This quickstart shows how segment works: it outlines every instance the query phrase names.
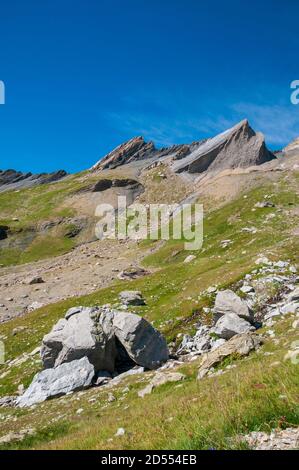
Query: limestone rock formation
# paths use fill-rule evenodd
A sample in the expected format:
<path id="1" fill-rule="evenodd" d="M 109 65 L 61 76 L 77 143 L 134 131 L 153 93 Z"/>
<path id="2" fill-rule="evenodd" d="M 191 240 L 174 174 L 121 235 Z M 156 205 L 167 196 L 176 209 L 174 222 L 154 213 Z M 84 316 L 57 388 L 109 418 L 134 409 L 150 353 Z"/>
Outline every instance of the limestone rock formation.
<path id="1" fill-rule="evenodd" d="M 245 333 L 250 331 L 254 331 L 255 329 L 249 322 L 240 317 L 234 313 L 229 313 L 222 316 L 217 322 L 214 328 L 214 331 L 220 338 L 228 340 L 237 334 Z"/>
<path id="2" fill-rule="evenodd" d="M 120 301 L 125 305 L 132 305 L 136 306 L 141 305 L 145 305 L 145 301 L 144 300 L 141 292 L 139 291 L 132 291 L 126 290 L 128 291 L 122 291 L 119 295 Z"/>
<path id="3" fill-rule="evenodd" d="M 101 370 L 123 372 L 124 367 L 129 368 L 136 364 L 149 369 L 154 369 L 167 360 L 169 355 L 166 341 L 162 335 L 156 330 L 143 318 L 135 314 L 113 310 L 107 307 L 97 308 L 75 307 L 67 311 L 64 319 L 60 319 L 49 334 L 44 337 L 41 352 L 42 361 L 45 368 L 53 368 L 86 356 L 97 372 Z"/>
<path id="4" fill-rule="evenodd" d="M 146 143 L 143 138 L 144 137 L 139 136 L 132 139 L 117 147 L 94 165 L 91 170 L 95 171 L 105 169 L 112 169 L 117 167 L 125 163 L 129 163 L 138 160 L 148 158 L 155 152 L 155 148 L 153 142 Z"/>
<path id="5" fill-rule="evenodd" d="M 81 307 L 70 309 L 66 314 L 64 319 L 60 319 L 57 324 L 53 327 L 52 331 L 43 338 L 41 353 L 41 357 L 45 368 L 51 368 L 56 367 L 64 363 L 74 361 L 86 356 L 94 366 L 96 370 L 105 370 L 113 372 L 116 354 L 116 347 L 113 333 L 109 322 L 99 320 L 96 322 L 97 315 L 100 311 L 96 308 L 88 308 Z"/>
<path id="6" fill-rule="evenodd" d="M 242 318 L 248 321 L 252 321 L 253 319 L 252 315 L 246 303 L 236 294 L 230 290 L 219 291 L 216 297 L 214 309 L 214 319 L 216 322 L 224 315 L 228 314 L 233 313 Z"/>
<path id="7" fill-rule="evenodd" d="M 172 166 L 173 170 L 177 172 L 201 173 L 207 171 L 216 173 L 225 169 L 244 168 L 255 165 L 259 165 L 276 158 L 266 147 L 264 137 L 261 133 L 256 133 L 250 126 L 246 119 L 232 128 L 203 143 L 188 156 L 178 161 L 175 161 Z"/>
<path id="8" fill-rule="evenodd" d="M 117 311 L 113 311 L 113 319 L 112 321 L 114 334 L 126 351 L 129 356 L 135 363 L 148 369 L 155 369 L 168 359 L 169 354 L 166 341 L 162 334 L 156 330 L 143 318 L 137 315 L 130 313 L 125 313 Z"/>
<path id="9" fill-rule="evenodd" d="M 262 343 L 261 337 L 253 333 L 252 332 L 240 334 L 235 336 L 225 343 L 214 350 L 204 355 L 198 372 L 198 379 L 202 378 L 208 373 L 209 369 L 215 366 L 223 361 L 227 357 L 235 353 L 241 356 L 247 356 L 252 350 L 256 350 Z"/>
<path id="10" fill-rule="evenodd" d="M 27 407 L 44 401 L 50 398 L 60 396 L 68 393 L 72 391 L 76 391 L 81 390 L 90 386 L 95 373 L 94 368 L 85 356 L 80 359 L 63 364 L 53 369 L 47 369 L 37 374 L 34 378 L 31 384 L 24 394 L 17 399 L 17 406 L 22 407 Z"/>
<path id="11" fill-rule="evenodd" d="M 287 146 L 283 149 L 284 154 L 285 153 L 292 154 L 299 153 L 299 137 L 298 137 Z"/>

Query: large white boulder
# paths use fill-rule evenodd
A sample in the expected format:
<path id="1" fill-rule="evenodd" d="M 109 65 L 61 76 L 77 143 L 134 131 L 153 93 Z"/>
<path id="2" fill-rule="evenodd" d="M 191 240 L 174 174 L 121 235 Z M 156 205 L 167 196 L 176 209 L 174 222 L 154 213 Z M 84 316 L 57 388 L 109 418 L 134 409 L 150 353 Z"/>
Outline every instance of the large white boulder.
<path id="1" fill-rule="evenodd" d="M 246 303 L 237 295 L 231 290 L 225 290 L 217 293 L 215 301 L 214 312 L 214 318 L 216 322 L 224 315 L 228 314 L 233 313 L 244 319 L 248 321 L 253 321 L 253 316 Z"/>
<path id="2" fill-rule="evenodd" d="M 105 370 L 113 372 L 115 359 L 117 353 L 113 331 L 109 322 L 101 322 L 100 311 L 96 308 L 91 308 L 78 307 L 69 310 L 66 314 L 64 319 L 59 320 L 50 333 L 45 336 L 42 343 L 41 354 L 42 361 L 45 368 L 52 368 L 71 361 L 77 360 L 83 357 L 87 357 L 91 364 L 93 364 L 96 370 Z"/>
<path id="3" fill-rule="evenodd" d="M 148 369 L 155 369 L 168 360 L 169 353 L 166 341 L 162 334 L 152 327 L 152 325 L 145 319 L 135 314 L 117 311 L 112 311 L 105 313 L 113 316 L 112 323 L 115 336 L 124 348 L 131 359 L 137 364 Z"/>
<path id="4" fill-rule="evenodd" d="M 67 312 L 64 319 L 59 320 L 50 333 L 44 337 L 41 350 L 42 361 L 45 368 L 52 368 L 87 356 L 89 361 L 95 368 L 96 372 L 104 370 L 114 373 L 115 369 L 122 372 L 122 364 L 131 362 L 149 369 L 155 369 L 168 359 L 169 354 L 166 341 L 162 335 L 152 327 L 148 321 L 141 317 L 131 313 L 114 310 L 108 307 L 96 308 L 76 307 Z"/>
<path id="5" fill-rule="evenodd" d="M 228 340 L 234 336 L 240 334 L 255 330 L 255 328 L 248 322 L 234 313 L 228 313 L 220 318 L 217 322 L 213 330 L 219 337 Z"/>
<path id="6" fill-rule="evenodd" d="M 37 374 L 34 378 L 31 384 L 24 394 L 18 398 L 16 404 L 20 407 L 28 407 L 46 400 L 53 397 L 58 397 L 73 391 L 81 390 L 90 386 L 95 373 L 93 365 L 92 366 L 86 356 L 78 360 L 60 365 L 56 368 L 51 369 L 47 369 Z"/>

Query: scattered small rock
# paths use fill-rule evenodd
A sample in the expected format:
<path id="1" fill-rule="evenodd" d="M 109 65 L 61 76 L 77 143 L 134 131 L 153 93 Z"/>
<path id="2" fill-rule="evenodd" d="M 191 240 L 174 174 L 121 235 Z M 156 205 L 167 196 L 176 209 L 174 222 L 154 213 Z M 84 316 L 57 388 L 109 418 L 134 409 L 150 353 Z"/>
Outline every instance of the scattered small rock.
<path id="1" fill-rule="evenodd" d="M 184 263 L 188 264 L 189 263 L 195 260 L 196 258 L 196 256 L 194 255 L 190 255 L 188 256 L 184 259 Z"/>
<path id="2" fill-rule="evenodd" d="M 122 291 L 119 295 L 120 301 L 125 305 L 132 305 L 134 306 L 145 305 L 145 301 L 144 300 L 141 292 L 139 291 L 132 291 L 126 290 L 128 291 Z"/>

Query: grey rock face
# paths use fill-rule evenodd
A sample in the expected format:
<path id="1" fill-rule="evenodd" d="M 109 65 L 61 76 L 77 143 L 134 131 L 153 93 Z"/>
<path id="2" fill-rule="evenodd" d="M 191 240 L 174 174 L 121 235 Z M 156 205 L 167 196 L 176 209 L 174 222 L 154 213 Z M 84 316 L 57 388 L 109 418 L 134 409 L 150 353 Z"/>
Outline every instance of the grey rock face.
<path id="1" fill-rule="evenodd" d="M 211 171 L 215 173 L 225 169 L 244 168 L 254 165 L 259 165 L 276 158 L 266 147 L 264 137 L 261 133 L 256 133 L 249 125 L 248 121 L 244 120 L 232 128 L 220 134 L 213 138 L 207 139 L 190 144 L 176 145 L 166 148 L 160 149 L 156 149 L 153 142 L 147 142 L 140 136 L 132 139 L 119 146 L 102 158 L 92 167 L 91 171 L 96 171 L 110 168 L 112 169 L 122 165 L 143 160 L 148 160 L 153 165 L 157 165 L 161 162 L 170 164 L 173 170 L 177 172 L 201 173 L 207 171 Z"/>
<path id="2" fill-rule="evenodd" d="M 146 142 L 142 136 L 138 136 L 120 145 L 98 161 L 90 170 L 95 171 L 106 169 L 112 169 L 125 164 L 146 160 L 152 161 L 154 165 L 160 163 L 160 159 L 168 157 L 175 160 L 179 160 L 185 157 L 191 153 L 193 149 L 198 147 L 201 142 L 198 142 L 190 144 L 174 145 L 170 147 L 159 149 L 156 148 L 153 142 Z"/>
<path id="3" fill-rule="evenodd" d="M 169 355 L 167 344 L 165 339 L 160 332 L 156 330 L 143 318 L 131 313 L 126 313 L 115 311 L 113 311 L 113 330 L 116 337 L 125 349 L 129 356 L 136 364 L 149 369 L 155 369 L 168 359 Z"/>
<path id="4" fill-rule="evenodd" d="M 11 407 L 15 406 L 17 398 L 16 396 L 5 396 L 1 398 L 0 399 L 0 407 Z"/>
<path id="5" fill-rule="evenodd" d="M 221 338 L 228 340 L 237 334 L 245 333 L 250 331 L 254 331 L 255 329 L 250 323 L 245 320 L 234 313 L 230 313 L 222 316 L 217 322 L 214 328 L 214 332 Z"/>
<path id="6" fill-rule="evenodd" d="M 144 319 L 137 315 L 125 312 L 121 312 L 107 308 L 97 308 L 75 307 L 67 312 L 64 319 L 59 320 L 50 333 L 44 337 L 41 352 L 42 361 L 45 368 L 51 368 L 86 356 L 96 371 L 104 370 L 112 372 L 123 363 L 131 362 L 150 369 L 154 369 L 167 360 L 169 355 L 167 345 L 163 336 Z"/>
<path id="7" fill-rule="evenodd" d="M 198 329 L 195 335 L 192 337 L 188 335 L 184 335 L 182 342 L 179 347 L 177 351 L 178 355 L 190 354 L 194 355 L 198 355 L 208 351 L 211 347 L 213 341 L 210 335 L 211 330 L 207 326 L 201 325 Z"/>
<path id="8" fill-rule="evenodd" d="M 269 434 L 264 432 L 260 432 L 254 431 L 249 434 L 242 437 L 243 440 L 248 444 L 251 449 L 258 450 L 294 450 L 299 448 L 299 428 L 286 428 L 288 429 L 279 430 L 275 429 Z"/>
<path id="9" fill-rule="evenodd" d="M 74 361 L 86 356 L 94 366 L 96 370 L 105 370 L 113 372 L 115 359 L 117 353 L 115 344 L 114 335 L 110 323 L 98 321 L 99 310 L 95 308 L 86 308 L 82 307 L 70 309 L 66 314 L 65 319 L 59 320 L 50 333 L 44 337 L 41 350 L 41 357 L 45 368 L 49 368 L 56 367 L 64 363 Z"/>
<path id="10" fill-rule="evenodd" d="M 214 318 L 216 322 L 218 321 L 221 316 L 231 313 L 233 313 L 244 319 L 248 321 L 252 321 L 253 319 L 252 315 L 246 303 L 242 301 L 240 297 L 230 290 L 219 291 L 216 297 L 214 309 Z"/>
<path id="11" fill-rule="evenodd" d="M 148 385 L 143 389 L 138 392 L 138 397 L 143 398 L 147 395 L 152 393 L 152 392 L 155 388 L 170 382 L 178 382 L 184 380 L 186 376 L 185 375 L 178 372 L 173 372 L 167 373 L 157 372 L 156 374 Z"/>
<path id="12" fill-rule="evenodd" d="M 85 356 L 79 360 L 73 361 L 69 363 L 63 364 L 53 369 L 47 369 L 37 374 L 34 378 L 32 383 L 22 396 L 17 399 L 17 406 L 22 407 L 28 407 L 46 400 L 50 398 L 60 396 L 72 391 L 76 391 L 81 390 L 90 386 L 95 373 L 94 368 Z"/>
<path id="13" fill-rule="evenodd" d="M 144 137 L 139 136 L 132 139 L 117 147 L 103 158 L 98 161 L 92 168 L 93 171 L 111 168 L 112 169 L 124 164 L 150 157 L 155 151 L 154 145 L 152 142 L 146 143 L 143 138 Z"/>
<path id="14" fill-rule="evenodd" d="M 203 143 L 187 156 L 179 161 L 175 161 L 172 166 L 174 171 L 179 172 L 187 171 L 190 173 L 201 173 L 205 171 L 219 172 L 225 169 L 244 168 L 255 165 L 259 165 L 276 158 L 266 147 L 263 135 L 255 132 L 249 125 L 248 121 L 244 120 L 232 128 Z"/>
<path id="15" fill-rule="evenodd" d="M 253 333 L 249 332 L 235 336 L 216 349 L 204 355 L 202 361 L 201 365 L 198 372 L 198 379 L 202 379 L 208 372 L 210 368 L 218 364 L 224 359 L 229 356 L 235 353 L 239 354 L 241 356 L 247 356 L 252 350 L 256 350 L 262 343 L 262 339 L 257 335 Z"/>
<path id="16" fill-rule="evenodd" d="M 299 287 L 296 288 L 296 289 L 289 294 L 287 298 L 289 299 L 287 300 L 291 302 L 295 301 L 299 301 Z"/>
<path id="17" fill-rule="evenodd" d="M 138 291 L 122 291 L 119 295 L 120 301 L 125 305 L 134 305 L 136 306 L 145 304 L 145 302 L 142 296 L 142 293 Z"/>

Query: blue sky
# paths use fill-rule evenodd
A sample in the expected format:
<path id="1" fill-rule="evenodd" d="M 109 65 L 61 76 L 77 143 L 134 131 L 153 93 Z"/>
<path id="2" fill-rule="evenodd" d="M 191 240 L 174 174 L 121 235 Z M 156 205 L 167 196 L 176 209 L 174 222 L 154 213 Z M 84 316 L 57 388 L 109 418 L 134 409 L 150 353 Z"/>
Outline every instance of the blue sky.
<path id="1" fill-rule="evenodd" d="M 118 144 L 136 135 L 144 135 L 146 139 L 153 139 L 159 146 L 193 141 L 219 133 L 247 116 L 255 129 L 265 133 L 267 142 L 272 148 L 282 147 L 299 134 L 299 107 L 290 103 L 290 83 L 299 78 L 299 39 L 298 28 L 299 0 L 215 0 L 211 2 L 196 0 L 61 0 L 0 0 L 0 78 L 6 85 L 6 104 L 0 106 L 0 169 L 14 168 L 24 171 L 53 171 L 60 168 L 73 172 L 87 168 Z"/>

